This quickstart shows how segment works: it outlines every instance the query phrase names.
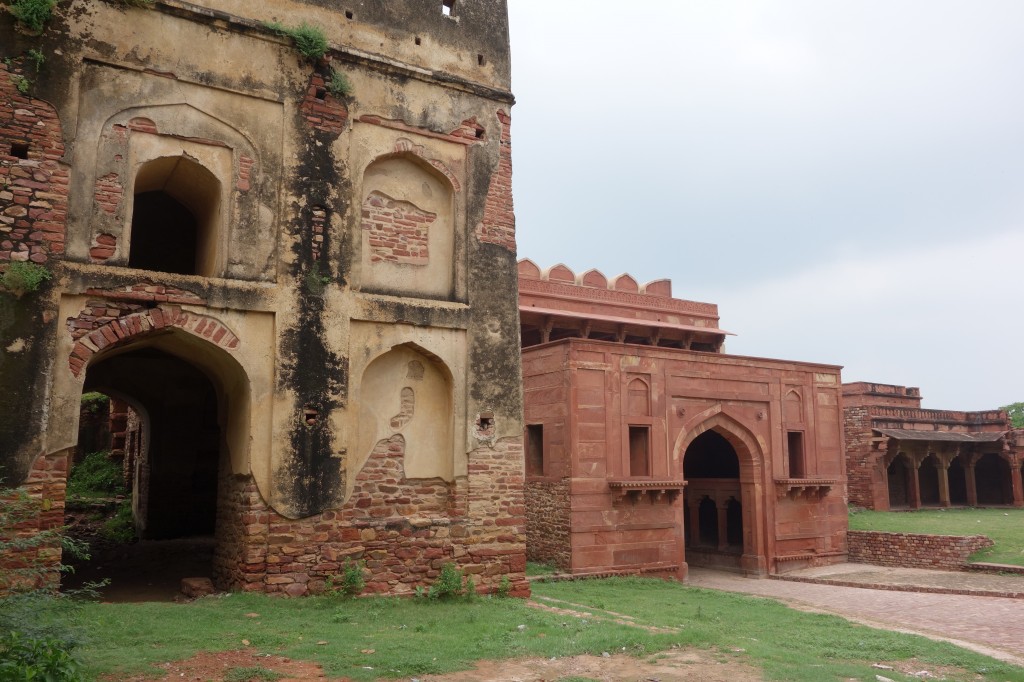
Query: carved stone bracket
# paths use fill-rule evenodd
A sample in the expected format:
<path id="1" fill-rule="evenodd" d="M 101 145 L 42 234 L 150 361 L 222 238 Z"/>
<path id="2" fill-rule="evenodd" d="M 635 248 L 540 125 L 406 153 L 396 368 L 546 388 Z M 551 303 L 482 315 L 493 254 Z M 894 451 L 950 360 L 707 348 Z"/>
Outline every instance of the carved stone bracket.
<path id="1" fill-rule="evenodd" d="M 820 500 L 828 494 L 833 486 L 838 483 L 838 479 L 828 479 L 816 478 L 812 479 L 798 478 L 789 478 L 787 479 L 775 479 L 777 497 L 780 499 L 786 497 L 797 499 L 801 497 L 813 500 Z"/>
<path id="2" fill-rule="evenodd" d="M 671 503 L 682 491 L 688 482 L 681 480 L 624 479 L 608 481 L 616 500 L 621 500 L 628 496 L 637 501 L 646 494 L 649 494 L 654 502 L 667 498 Z"/>

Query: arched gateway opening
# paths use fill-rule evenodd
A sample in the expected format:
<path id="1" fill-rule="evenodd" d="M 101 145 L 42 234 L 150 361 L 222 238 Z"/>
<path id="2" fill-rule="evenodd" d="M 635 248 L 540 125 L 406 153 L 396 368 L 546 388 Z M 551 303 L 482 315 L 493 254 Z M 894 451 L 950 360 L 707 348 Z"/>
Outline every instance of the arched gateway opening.
<path id="1" fill-rule="evenodd" d="M 757 545 L 756 479 L 757 462 L 745 439 L 728 429 L 729 419 L 714 417 L 705 426 L 707 430 L 700 431 L 688 441 L 681 439 L 678 445 L 686 447 L 683 456 L 683 475 L 687 482 L 684 497 L 686 560 L 689 565 L 717 567 L 754 573 L 763 572 L 764 562 Z"/>
<path id="2" fill-rule="evenodd" d="M 245 442 L 248 429 L 248 383 L 241 367 L 227 352 L 180 329 L 144 335 L 95 357 L 86 370 L 83 389 L 115 397 L 130 405 L 134 426 L 126 438 L 132 445 L 126 464 L 127 494 L 120 510 L 121 522 L 133 526 L 137 541 L 114 547 L 102 542 L 94 548 L 92 561 L 78 567 L 73 581 L 110 577 L 107 599 L 160 599 L 176 592 L 182 577 L 210 577 L 222 587 L 228 587 L 231 568 L 244 548 L 237 545 L 236 507 L 227 499 L 233 459 L 245 458 L 246 452 L 232 452 L 232 444 Z"/>

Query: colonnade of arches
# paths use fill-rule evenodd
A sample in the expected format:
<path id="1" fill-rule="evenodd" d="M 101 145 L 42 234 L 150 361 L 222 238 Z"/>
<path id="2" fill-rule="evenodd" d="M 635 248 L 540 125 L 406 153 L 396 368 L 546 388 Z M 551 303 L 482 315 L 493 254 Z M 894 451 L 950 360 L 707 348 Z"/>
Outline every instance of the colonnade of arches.
<path id="1" fill-rule="evenodd" d="M 1012 462 L 998 452 L 912 452 L 899 451 L 883 460 L 889 507 L 914 509 L 927 507 L 1024 505 L 1021 481 L 1021 464 Z"/>

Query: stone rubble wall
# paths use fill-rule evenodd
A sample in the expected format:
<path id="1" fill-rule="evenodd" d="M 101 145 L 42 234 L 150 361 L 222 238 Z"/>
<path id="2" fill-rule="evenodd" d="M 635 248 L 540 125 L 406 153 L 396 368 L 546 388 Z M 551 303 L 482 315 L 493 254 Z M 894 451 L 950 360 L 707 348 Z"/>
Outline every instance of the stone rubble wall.
<path id="1" fill-rule="evenodd" d="M 850 530 L 848 534 L 848 560 L 852 562 L 886 566 L 947 570 L 963 570 L 971 554 L 994 544 L 992 540 L 983 535 L 965 536 L 949 536 Z"/>
<path id="2" fill-rule="evenodd" d="M 533 480 L 528 482 L 525 490 L 527 513 L 527 560 L 554 565 L 567 572 L 571 568 L 569 478 L 551 481 Z"/>

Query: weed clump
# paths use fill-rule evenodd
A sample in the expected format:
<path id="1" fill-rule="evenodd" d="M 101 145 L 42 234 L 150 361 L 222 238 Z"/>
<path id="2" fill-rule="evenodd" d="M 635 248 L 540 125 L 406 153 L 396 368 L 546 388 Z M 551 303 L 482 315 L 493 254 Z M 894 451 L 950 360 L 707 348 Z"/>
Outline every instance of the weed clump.
<path id="1" fill-rule="evenodd" d="M 90 453 L 81 462 L 74 466 L 70 474 L 67 487 L 67 493 L 69 497 L 82 497 L 86 498 L 109 497 L 125 493 L 122 468 L 118 463 L 109 459 L 109 453 L 105 451 Z"/>
<path id="2" fill-rule="evenodd" d="M 323 57 L 328 52 L 328 43 L 322 28 L 304 22 L 298 26 L 292 27 L 285 26 L 279 22 L 270 22 L 263 24 L 266 28 L 282 36 L 290 38 L 298 51 L 305 57 L 312 60 L 317 60 Z"/>
<path id="3" fill-rule="evenodd" d="M 365 588 L 365 580 L 363 572 L 363 563 L 346 559 L 343 565 L 341 575 L 328 578 L 326 589 L 329 594 L 350 597 L 358 596 Z"/>
<path id="4" fill-rule="evenodd" d="M 0 278 L 0 285 L 17 296 L 36 291 L 44 281 L 51 279 L 52 275 L 46 268 L 35 263 L 24 261 L 13 261 L 8 264 L 6 270 Z"/>
<path id="5" fill-rule="evenodd" d="M 118 507 L 113 516 L 106 520 L 100 530 L 100 536 L 115 543 L 126 544 L 133 542 L 137 537 L 132 508 L 130 500 L 124 500 Z"/>
<path id="6" fill-rule="evenodd" d="M 454 598 L 463 594 L 463 578 L 461 570 L 457 569 L 453 563 L 448 562 L 443 565 L 439 575 L 436 581 L 431 587 L 428 594 L 429 598 L 439 600 L 445 600 Z"/>
<path id="7" fill-rule="evenodd" d="M 345 74 L 332 65 L 330 71 L 330 80 L 327 86 L 328 92 L 333 96 L 337 98 L 347 97 L 351 95 L 353 91 L 351 83 Z"/>
<path id="8" fill-rule="evenodd" d="M 8 11 L 12 14 L 23 29 L 33 34 L 40 34 L 51 19 L 53 11 L 57 4 L 57 0 L 15 0 L 7 6 Z"/>

